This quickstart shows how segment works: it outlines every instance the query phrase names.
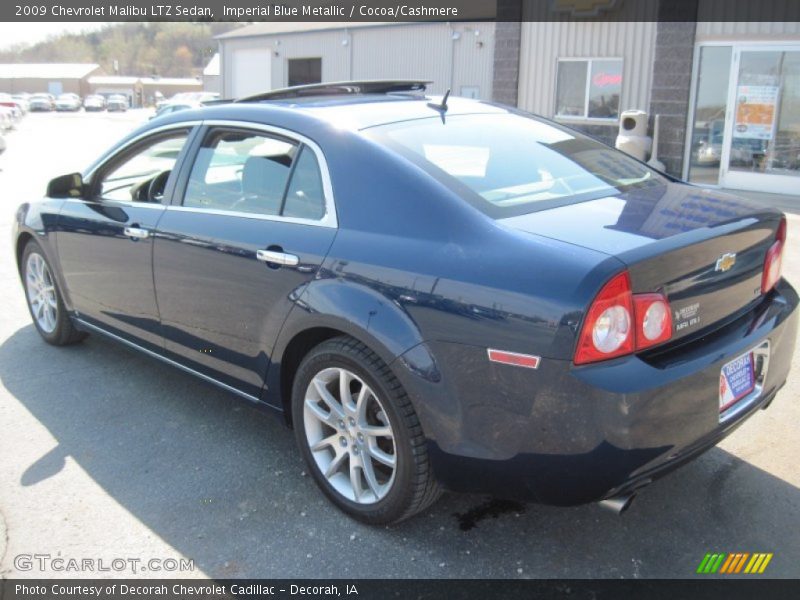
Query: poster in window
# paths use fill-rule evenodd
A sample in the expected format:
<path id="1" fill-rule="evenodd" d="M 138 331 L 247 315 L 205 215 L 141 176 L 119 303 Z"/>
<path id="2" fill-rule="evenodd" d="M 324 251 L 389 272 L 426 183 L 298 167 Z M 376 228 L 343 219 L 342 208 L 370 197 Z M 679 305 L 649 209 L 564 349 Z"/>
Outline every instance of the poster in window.
<path id="1" fill-rule="evenodd" d="M 746 85 L 737 87 L 735 120 L 733 136 L 737 138 L 743 138 L 765 140 L 771 140 L 774 136 L 779 90 L 779 86 L 755 85 Z"/>

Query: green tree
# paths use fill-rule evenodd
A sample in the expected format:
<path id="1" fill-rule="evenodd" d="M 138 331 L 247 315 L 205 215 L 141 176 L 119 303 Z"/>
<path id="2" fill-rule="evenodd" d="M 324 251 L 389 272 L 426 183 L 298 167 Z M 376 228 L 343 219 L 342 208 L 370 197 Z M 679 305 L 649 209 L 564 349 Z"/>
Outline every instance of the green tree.
<path id="1" fill-rule="evenodd" d="M 107 26 L 100 30 L 82 34 L 62 34 L 33 45 L 17 45 L 0 52 L 0 63 L 51 62 L 97 62 L 109 74 L 142 76 L 189 77 L 199 75 L 217 49 L 217 43 L 214 37 L 238 27 L 235 23 L 177 22 L 158 23 L 126 23 Z"/>

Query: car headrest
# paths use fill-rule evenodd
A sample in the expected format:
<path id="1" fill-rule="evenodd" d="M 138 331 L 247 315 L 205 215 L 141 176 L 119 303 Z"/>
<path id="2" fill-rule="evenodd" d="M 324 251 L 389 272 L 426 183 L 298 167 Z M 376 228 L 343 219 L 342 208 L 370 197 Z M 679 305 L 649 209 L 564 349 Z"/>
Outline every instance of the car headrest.
<path id="1" fill-rule="evenodd" d="M 261 156 L 251 156 L 245 162 L 242 173 L 242 190 L 244 194 L 279 200 L 282 197 L 289 170 L 287 166 L 269 157 Z"/>

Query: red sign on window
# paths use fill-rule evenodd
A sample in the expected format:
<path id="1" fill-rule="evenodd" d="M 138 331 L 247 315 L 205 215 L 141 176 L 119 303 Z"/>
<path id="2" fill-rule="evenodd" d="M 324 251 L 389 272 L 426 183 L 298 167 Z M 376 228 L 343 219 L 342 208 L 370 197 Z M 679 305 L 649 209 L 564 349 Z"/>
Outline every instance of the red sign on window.
<path id="1" fill-rule="evenodd" d="M 603 72 L 599 72 L 593 75 L 592 81 L 593 85 L 597 87 L 604 87 L 614 85 L 621 85 L 622 79 L 622 74 L 612 74 Z"/>

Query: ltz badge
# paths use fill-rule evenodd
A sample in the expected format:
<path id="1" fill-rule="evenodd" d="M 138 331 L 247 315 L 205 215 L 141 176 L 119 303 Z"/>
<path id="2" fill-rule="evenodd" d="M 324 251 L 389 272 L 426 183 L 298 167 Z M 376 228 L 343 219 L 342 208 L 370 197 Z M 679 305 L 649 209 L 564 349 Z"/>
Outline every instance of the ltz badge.
<path id="1" fill-rule="evenodd" d="M 700 303 L 694 303 L 674 311 L 675 331 L 680 331 L 688 327 L 697 326 L 700 322 L 700 316 L 698 315 Z"/>

